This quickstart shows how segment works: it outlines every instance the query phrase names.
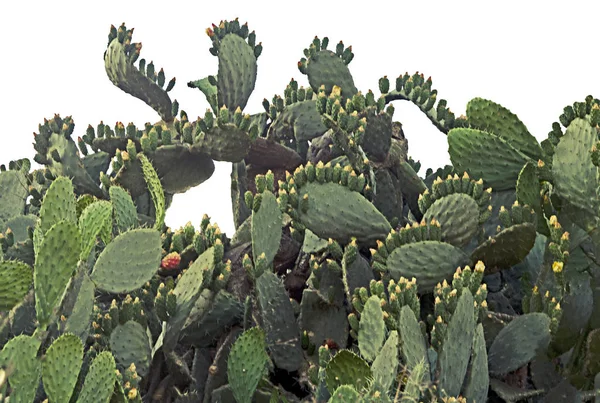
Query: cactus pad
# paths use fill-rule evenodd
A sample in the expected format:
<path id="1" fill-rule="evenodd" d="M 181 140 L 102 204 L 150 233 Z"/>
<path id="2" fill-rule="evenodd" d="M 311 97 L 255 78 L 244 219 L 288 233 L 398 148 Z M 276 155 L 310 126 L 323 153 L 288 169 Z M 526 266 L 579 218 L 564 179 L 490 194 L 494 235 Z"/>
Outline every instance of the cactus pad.
<path id="1" fill-rule="evenodd" d="M 83 346 L 79 337 L 72 334 L 64 334 L 53 342 L 47 351 L 42 364 L 42 377 L 45 391 L 48 396 L 50 401 L 57 402 L 68 402 L 73 393 L 83 361 Z"/>
<path id="2" fill-rule="evenodd" d="M 160 233 L 152 229 L 135 229 L 117 236 L 112 242 L 107 245 L 98 258 L 91 274 L 91 278 L 98 288 L 112 293 L 121 293 L 134 290 L 145 284 L 159 268 L 161 260 L 161 249 Z"/>
<path id="3" fill-rule="evenodd" d="M 231 348 L 227 364 L 227 372 L 230 386 L 237 402 L 242 403 L 250 403 L 260 380 L 265 372 L 268 357 L 265 350 L 266 348 L 265 336 L 263 332 L 260 328 L 254 327 L 244 332 L 236 341 Z"/>
<path id="4" fill-rule="evenodd" d="M 119 367 L 122 370 L 129 368 L 131 364 L 135 364 L 135 371 L 142 377 L 146 376 L 150 367 L 152 356 L 152 352 L 146 329 L 136 321 L 131 320 L 114 328 L 110 336 L 110 348 Z"/>
<path id="5" fill-rule="evenodd" d="M 3 280 L 0 283 L 0 311 L 9 311 L 17 304 L 21 302 L 31 287 L 33 279 L 33 274 L 31 269 L 27 264 L 16 261 L 0 261 L 0 276 Z"/>

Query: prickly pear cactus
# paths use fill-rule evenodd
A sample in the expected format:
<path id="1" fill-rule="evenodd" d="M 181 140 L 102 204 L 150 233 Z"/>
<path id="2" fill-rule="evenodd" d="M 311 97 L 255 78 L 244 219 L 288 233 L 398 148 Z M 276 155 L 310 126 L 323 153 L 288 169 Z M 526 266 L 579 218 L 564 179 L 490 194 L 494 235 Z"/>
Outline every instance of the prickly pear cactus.
<path id="1" fill-rule="evenodd" d="M 600 391 L 600 203 L 600 100 L 591 96 L 566 107 L 540 144 L 514 112 L 490 100 L 475 97 L 466 106 L 466 115 L 457 117 L 422 73 L 380 77 L 375 89 L 358 89 L 351 71 L 352 47 L 315 36 L 297 65 L 306 82 L 292 78 L 282 93 L 263 99 L 264 111 L 245 111 L 259 77 L 258 60 L 264 47 L 250 28 L 237 19 L 214 24 L 206 30 L 218 67 L 216 73 L 187 84 L 203 93 L 211 108 L 192 117 L 170 95 L 176 81 L 140 56 L 142 46 L 125 25 L 110 28 L 103 66 L 111 83 L 149 105 L 158 115 L 154 122 L 94 124 L 80 131 L 70 116 L 44 119 L 33 138 L 35 170 L 27 157 L 0 166 L 0 400 L 31 402 L 344 402 L 509 402 L 536 397 L 550 401 L 591 401 Z M 173 197 L 205 182 L 215 171 L 215 160 L 233 163 L 230 190 L 236 233 L 227 235 L 205 215 L 199 224 L 170 229 L 164 222 Z M 394 101 L 410 101 L 446 136 L 451 165 L 420 171 L 422 165 L 408 156 L 407 134 L 394 116 Z"/>

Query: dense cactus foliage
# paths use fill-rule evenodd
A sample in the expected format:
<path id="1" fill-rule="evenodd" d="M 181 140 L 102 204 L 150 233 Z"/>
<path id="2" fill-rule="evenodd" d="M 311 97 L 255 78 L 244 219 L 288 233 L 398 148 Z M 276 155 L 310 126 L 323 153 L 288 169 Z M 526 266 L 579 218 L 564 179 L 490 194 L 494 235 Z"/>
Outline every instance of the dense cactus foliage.
<path id="1" fill-rule="evenodd" d="M 513 112 L 489 100 L 475 98 L 468 103 L 465 116 L 456 117 L 421 73 L 379 78 L 377 94 L 356 89 L 349 66 L 355 54 L 341 41 L 330 49 L 328 38 L 314 38 L 297 65 L 308 81 L 306 88 L 293 78 L 282 93 L 263 101 L 265 111 L 249 114 L 243 111 L 254 88 L 262 46 L 253 30 L 235 20 L 208 27 L 212 55 L 218 58 L 218 74 L 187 83 L 204 94 L 210 108 L 193 121 L 168 94 L 176 82 L 140 57 L 141 44 L 132 41 L 133 29 L 111 27 L 104 57 L 106 73 L 113 84 L 152 107 L 161 119 L 154 123 L 89 126 L 79 134 L 71 117 L 45 119 L 34 136 L 36 170 L 27 159 L 13 160 L 0 172 L 0 400 L 19 402 L 333 402 L 372 402 L 599 401 L 600 383 L 600 179 L 600 100 L 590 97 L 566 107 L 541 145 Z M 201 184 L 213 175 L 215 160 L 232 162 L 231 199 L 236 231 L 229 238 L 206 215 L 201 223 L 171 230 L 163 221 L 173 196 Z M 420 164 L 408 157 L 408 147 L 401 123 L 393 120 L 396 99 L 414 103 L 447 138 L 452 165 L 419 174 Z"/>

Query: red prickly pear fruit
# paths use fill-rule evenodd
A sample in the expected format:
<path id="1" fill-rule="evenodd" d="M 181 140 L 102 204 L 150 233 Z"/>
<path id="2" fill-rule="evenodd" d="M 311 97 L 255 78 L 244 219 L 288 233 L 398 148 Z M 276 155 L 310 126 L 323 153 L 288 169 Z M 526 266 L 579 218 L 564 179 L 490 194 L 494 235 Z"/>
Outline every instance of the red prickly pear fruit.
<path id="1" fill-rule="evenodd" d="M 181 261 L 181 257 L 178 252 L 171 252 L 164 257 L 161 262 L 161 268 L 168 270 L 173 270 L 178 268 Z"/>

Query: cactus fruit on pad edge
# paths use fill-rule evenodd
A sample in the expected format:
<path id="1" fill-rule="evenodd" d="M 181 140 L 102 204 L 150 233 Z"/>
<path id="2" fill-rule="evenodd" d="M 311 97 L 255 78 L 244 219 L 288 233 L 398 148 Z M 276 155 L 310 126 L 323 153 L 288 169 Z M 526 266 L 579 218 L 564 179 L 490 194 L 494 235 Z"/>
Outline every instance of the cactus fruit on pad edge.
<path id="1" fill-rule="evenodd" d="M 177 80 L 141 56 L 142 45 L 125 25 L 110 28 L 103 66 L 111 83 L 150 106 L 159 117 L 148 123 L 95 123 L 80 131 L 71 116 L 45 118 L 34 135 L 35 169 L 27 157 L 0 165 L 0 341 L 0 395 L 15 401 L 61 401 L 262 402 L 485 401 L 492 396 L 508 402 L 535 396 L 590 401 L 600 386 L 600 263 L 594 250 L 600 249 L 600 149 L 600 100 L 591 96 L 565 107 L 540 144 L 514 112 L 490 100 L 476 97 L 467 103 L 465 116 L 455 116 L 430 79 L 419 73 L 379 78 L 375 89 L 357 89 L 352 73 L 353 48 L 341 41 L 330 44 L 328 37 L 313 37 L 297 62 L 304 84 L 292 78 L 281 93 L 263 99 L 263 111 L 245 111 L 260 76 L 258 66 L 263 47 L 255 32 L 237 19 L 214 24 L 206 30 L 218 67 L 211 75 L 187 81 L 207 99 L 209 109 L 188 114 L 170 94 Z M 200 222 L 170 229 L 164 219 L 173 197 L 207 181 L 215 171 L 215 161 L 233 162 L 230 191 L 237 232 L 227 235 L 205 214 Z M 408 157 L 407 138 L 399 121 L 394 120 L 395 100 L 413 103 L 447 139 L 451 165 L 421 170 L 421 163 Z"/>

